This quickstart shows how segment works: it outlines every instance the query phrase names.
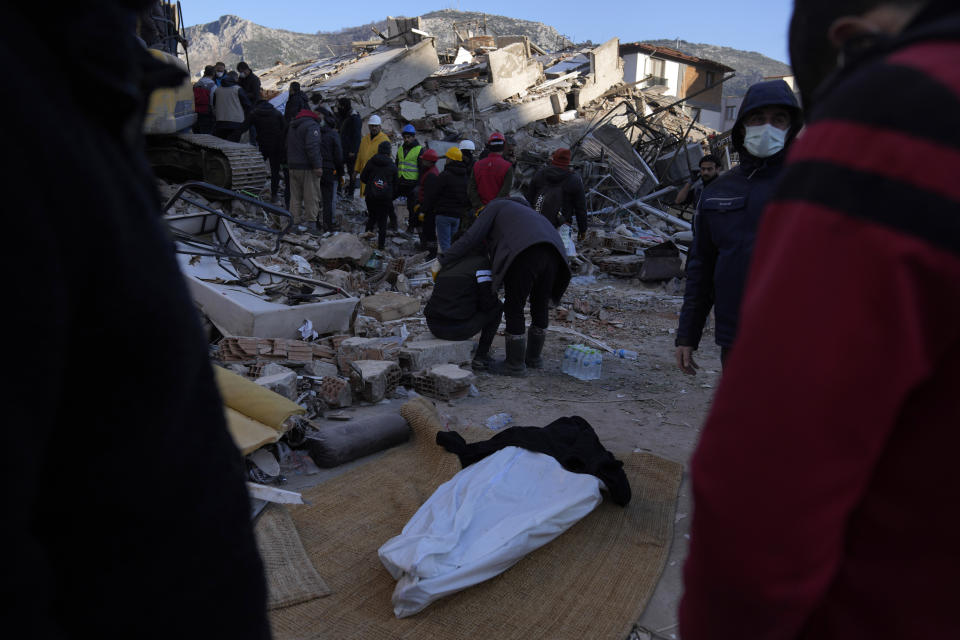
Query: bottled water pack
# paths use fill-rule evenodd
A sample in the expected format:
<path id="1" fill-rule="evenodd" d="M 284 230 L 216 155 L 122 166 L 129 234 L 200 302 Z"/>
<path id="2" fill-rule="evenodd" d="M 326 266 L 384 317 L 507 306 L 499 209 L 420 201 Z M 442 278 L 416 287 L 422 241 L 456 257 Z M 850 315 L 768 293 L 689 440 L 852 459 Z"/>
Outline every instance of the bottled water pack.
<path id="1" fill-rule="evenodd" d="M 562 367 L 562 371 L 580 380 L 593 380 L 601 378 L 602 355 L 599 350 L 580 344 L 575 344 L 568 347 L 565 352 Z"/>

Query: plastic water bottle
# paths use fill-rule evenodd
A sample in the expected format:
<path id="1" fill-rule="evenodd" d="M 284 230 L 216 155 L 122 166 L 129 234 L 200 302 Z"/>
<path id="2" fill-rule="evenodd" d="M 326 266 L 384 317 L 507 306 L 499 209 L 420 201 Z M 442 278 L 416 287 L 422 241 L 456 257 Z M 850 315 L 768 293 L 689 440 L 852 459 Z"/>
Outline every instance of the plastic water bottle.
<path id="1" fill-rule="evenodd" d="M 638 353 L 634 351 L 625 349 L 617 349 L 613 354 L 620 358 L 627 359 L 636 360 L 638 357 Z"/>
<path id="2" fill-rule="evenodd" d="M 561 369 L 563 373 L 569 374 L 571 365 L 573 345 L 569 345 L 566 349 L 564 353 Z"/>
<path id="3" fill-rule="evenodd" d="M 601 372 L 602 356 L 598 349 L 589 349 L 588 360 L 588 364 L 585 379 L 590 380 L 595 380 L 601 378 Z"/>
<path id="4" fill-rule="evenodd" d="M 575 377 L 580 380 L 585 380 L 585 359 L 587 355 L 586 348 L 582 345 L 577 345 L 577 353 L 575 371 Z"/>

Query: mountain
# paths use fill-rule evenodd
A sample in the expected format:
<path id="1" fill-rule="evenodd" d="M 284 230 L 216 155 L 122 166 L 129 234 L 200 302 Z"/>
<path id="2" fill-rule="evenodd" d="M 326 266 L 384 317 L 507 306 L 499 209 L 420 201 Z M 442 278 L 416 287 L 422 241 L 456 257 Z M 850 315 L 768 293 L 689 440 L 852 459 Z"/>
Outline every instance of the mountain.
<path id="1" fill-rule="evenodd" d="M 189 53 L 192 73 L 198 76 L 204 66 L 223 60 L 231 70 L 239 60 L 245 59 L 255 70 L 270 67 L 278 62 L 291 63 L 350 51 L 352 41 L 375 39 L 372 26 L 381 31 L 385 30 L 386 20 L 329 32 L 301 33 L 264 27 L 233 15 L 225 15 L 216 21 L 186 28 L 186 35 L 190 42 Z M 485 20 L 488 33 L 494 35 L 525 35 L 544 50 L 555 50 L 570 42 L 554 28 L 543 23 L 495 15 L 445 9 L 421 15 L 423 29 L 436 37 L 439 51 L 450 49 L 455 45 L 454 22 Z M 720 62 L 736 70 L 738 75 L 723 85 L 726 95 L 743 95 L 749 86 L 766 76 L 787 75 L 791 73 L 789 66 L 756 52 L 744 51 L 722 46 L 686 42 L 682 40 L 648 40 L 647 43 L 677 49 L 687 54 Z"/>
<path id="2" fill-rule="evenodd" d="M 719 62 L 736 70 L 736 76 L 723 84 L 723 95 L 744 95 L 748 87 L 766 77 L 791 75 L 792 71 L 789 65 L 756 52 L 739 50 L 728 47 L 698 43 L 692 43 L 677 39 L 670 40 L 662 39 L 644 41 L 648 44 L 667 47 L 678 50 L 686 54 Z"/>
<path id="3" fill-rule="evenodd" d="M 188 27 L 185 34 L 190 42 L 189 54 L 192 73 L 197 76 L 204 66 L 223 60 L 231 70 L 240 59 L 246 60 L 254 69 L 270 67 L 279 61 L 290 63 L 328 55 L 350 52 L 352 41 L 376 39 L 372 26 L 382 31 L 386 24 L 384 20 L 330 32 L 300 33 L 264 27 L 233 15 L 226 15 L 214 22 Z M 542 23 L 486 14 L 487 33 L 494 35 L 527 35 L 535 43 L 546 50 L 556 49 L 559 43 L 570 41 L 558 33 L 556 29 Z M 423 29 L 437 38 L 438 50 L 450 49 L 455 45 L 454 22 L 485 19 L 483 13 L 440 10 L 421 15 Z"/>

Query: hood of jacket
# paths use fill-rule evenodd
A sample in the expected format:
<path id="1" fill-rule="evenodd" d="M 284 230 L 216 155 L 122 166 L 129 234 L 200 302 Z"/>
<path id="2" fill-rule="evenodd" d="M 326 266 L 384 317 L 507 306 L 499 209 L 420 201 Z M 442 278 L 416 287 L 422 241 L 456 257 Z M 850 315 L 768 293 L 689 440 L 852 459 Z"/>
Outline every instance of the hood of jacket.
<path id="1" fill-rule="evenodd" d="M 543 174 L 546 181 L 552 184 L 558 184 L 563 182 L 572 175 L 571 171 L 565 168 L 553 166 L 550 166 L 545 169 Z"/>
<path id="2" fill-rule="evenodd" d="M 392 163 L 392 158 L 388 154 L 378 153 L 369 159 L 369 163 L 375 166 L 382 167 L 386 167 Z"/>
<path id="3" fill-rule="evenodd" d="M 732 130 L 732 142 L 742 159 L 758 163 L 765 161 L 774 163 L 778 160 L 782 160 L 790 143 L 803 126 L 802 111 L 794 94 L 787 83 L 781 79 L 755 83 L 748 90 L 741 104 L 736 121 Z M 743 125 L 743 119 L 750 111 L 763 106 L 778 106 L 786 108 L 791 114 L 792 123 L 787 135 L 784 149 L 770 158 L 760 159 L 754 157 L 746 151 L 744 145 L 745 129 Z"/>
<path id="4" fill-rule="evenodd" d="M 319 120 L 319 116 L 314 112 L 308 109 L 301 109 L 294 118 L 294 124 L 299 120 L 308 118 L 316 122 Z"/>
<path id="5" fill-rule="evenodd" d="M 230 76 L 224 75 L 221 80 L 221 87 L 226 87 L 237 86 L 238 82 L 233 80 Z"/>
<path id="6" fill-rule="evenodd" d="M 465 176 L 467 172 L 467 167 L 464 162 L 447 159 L 444 166 L 444 172 L 449 172 L 455 175 L 461 176 Z"/>

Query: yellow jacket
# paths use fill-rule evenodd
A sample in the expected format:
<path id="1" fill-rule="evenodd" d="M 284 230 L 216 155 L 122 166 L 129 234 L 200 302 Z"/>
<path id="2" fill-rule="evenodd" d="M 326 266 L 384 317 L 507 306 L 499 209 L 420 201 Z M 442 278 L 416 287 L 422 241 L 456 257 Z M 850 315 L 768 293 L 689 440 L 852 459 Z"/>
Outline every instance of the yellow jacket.
<path id="1" fill-rule="evenodd" d="M 381 130 L 376 137 L 371 138 L 369 133 L 362 137 L 359 149 L 357 155 L 354 169 L 358 174 L 361 173 L 366 164 L 377 152 L 381 142 L 389 142 L 389 137 Z M 361 183 L 360 188 L 362 197 L 364 194 L 364 185 Z"/>

